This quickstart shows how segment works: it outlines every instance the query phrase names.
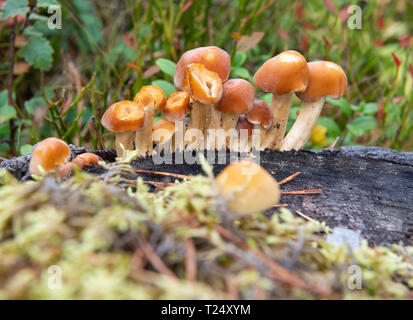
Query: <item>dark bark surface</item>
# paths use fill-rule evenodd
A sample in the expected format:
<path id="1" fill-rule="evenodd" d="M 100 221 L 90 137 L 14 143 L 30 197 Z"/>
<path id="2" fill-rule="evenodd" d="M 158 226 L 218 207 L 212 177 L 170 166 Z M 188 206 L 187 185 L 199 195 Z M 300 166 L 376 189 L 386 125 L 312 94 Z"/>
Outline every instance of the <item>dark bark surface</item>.
<path id="1" fill-rule="evenodd" d="M 274 177 L 279 181 L 300 170 L 302 174 L 281 187 L 282 191 L 322 188 L 323 194 L 303 195 L 282 195 L 280 202 L 288 204 L 288 208 L 293 212 L 298 210 L 319 221 L 325 221 L 330 227 L 343 226 L 353 230 L 360 230 L 363 237 L 367 238 L 370 245 L 389 245 L 395 243 L 401 243 L 405 245 L 413 245 L 413 152 L 401 153 L 393 150 L 374 147 L 346 147 L 339 149 L 328 149 L 318 152 L 305 150 L 297 152 L 264 151 L 260 155 L 260 164 L 270 172 L 274 172 Z M 146 158 L 132 161 L 133 168 L 192 175 L 203 173 L 199 164 L 154 164 L 152 158 Z M 24 157 L 16 158 L 0 163 L 0 167 L 5 167 L 19 179 L 27 178 L 30 154 Z M 141 174 L 145 180 L 173 182 L 171 178 L 149 174 Z M 93 151 L 107 161 L 114 161 L 115 155 L 112 149 L 108 151 Z M 226 164 L 214 164 L 214 173 L 218 174 Z M 74 155 L 85 152 L 87 149 L 71 147 Z M 225 162 L 229 164 L 230 156 L 227 152 Z M 89 168 L 92 173 L 97 169 Z"/>

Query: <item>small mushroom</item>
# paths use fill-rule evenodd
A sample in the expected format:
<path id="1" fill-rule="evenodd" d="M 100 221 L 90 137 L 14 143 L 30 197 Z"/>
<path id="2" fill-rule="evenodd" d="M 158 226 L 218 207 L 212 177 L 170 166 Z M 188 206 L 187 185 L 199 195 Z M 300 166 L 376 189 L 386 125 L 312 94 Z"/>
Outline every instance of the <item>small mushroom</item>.
<path id="1" fill-rule="evenodd" d="M 280 195 L 279 186 L 276 180 L 263 168 L 258 164 L 249 160 L 241 160 L 229 165 L 217 176 L 216 181 L 220 195 L 225 202 L 228 210 L 233 213 L 242 214 L 251 214 L 269 209 L 279 201 Z"/>
<path id="2" fill-rule="evenodd" d="M 206 130 L 206 122 L 205 118 L 207 105 L 216 103 L 221 99 L 222 93 L 222 81 L 217 73 L 209 70 L 203 65 L 194 63 L 186 66 L 186 72 L 183 89 L 190 94 L 192 102 L 190 118 L 188 128 L 189 131 L 191 129 L 198 130 L 194 136 L 194 132 L 190 132 L 190 136 L 196 137 L 196 142 L 189 141 L 187 145 L 188 149 L 204 149 L 204 134 Z"/>
<path id="3" fill-rule="evenodd" d="M 247 120 L 254 125 L 254 129 L 259 130 L 260 132 L 260 145 L 259 149 L 264 149 L 269 146 L 268 140 L 270 140 L 266 133 L 271 126 L 273 119 L 273 114 L 271 109 L 265 101 L 261 100 L 255 100 L 251 111 L 246 114 Z"/>
<path id="4" fill-rule="evenodd" d="M 230 56 L 226 51 L 214 46 L 210 46 L 206 47 L 201 47 L 187 51 L 182 55 L 177 64 L 174 75 L 174 84 L 179 90 L 183 91 L 186 71 L 186 67 L 194 63 L 204 65 L 206 69 L 207 69 L 218 74 L 222 82 L 225 82 L 229 76 L 231 68 L 231 61 Z M 207 129 L 219 129 L 221 120 L 219 112 L 214 108 L 214 103 L 204 103 L 204 109 L 198 110 L 198 111 L 203 113 L 202 115 L 204 123 L 201 128 L 205 137 L 207 133 Z"/>
<path id="5" fill-rule="evenodd" d="M 175 123 L 164 119 L 160 119 L 154 124 L 153 131 L 153 140 L 157 147 L 157 152 L 168 149 L 170 151 L 174 150 L 174 140 L 173 140 L 175 132 Z"/>
<path id="6" fill-rule="evenodd" d="M 241 152 L 248 152 L 251 148 L 251 141 L 250 141 L 254 127 L 254 125 L 248 121 L 246 116 L 245 115 L 241 115 L 236 126 L 236 129 L 238 133 L 239 138 L 238 139 L 238 147 L 239 145 L 238 151 Z"/>
<path id="7" fill-rule="evenodd" d="M 163 91 L 159 87 L 151 85 L 143 86 L 138 93 L 134 96 L 134 102 L 145 111 L 145 122 L 144 126 L 136 132 L 135 141 L 135 147 L 139 152 L 138 156 L 151 155 L 153 150 L 152 132 L 153 126 L 155 109 L 162 112 L 165 106 L 166 102 L 166 97 Z"/>
<path id="8" fill-rule="evenodd" d="M 340 99 L 344 94 L 347 88 L 347 76 L 341 67 L 333 62 L 325 61 L 318 61 L 308 63 L 310 77 L 307 89 L 302 93 L 296 94 L 303 102 L 299 115 L 282 143 L 281 150 L 285 151 L 292 150 L 300 150 L 307 143 L 316 124 L 325 102 L 325 97 L 330 97 L 334 99 Z"/>
<path id="9" fill-rule="evenodd" d="M 166 105 L 162 113 L 165 118 L 166 119 L 172 122 L 174 122 L 174 126 L 176 130 L 175 135 L 175 144 L 176 148 L 180 150 L 184 150 L 185 145 L 184 140 L 186 128 L 185 119 L 186 115 L 190 112 L 190 97 L 188 93 L 183 91 L 179 91 L 171 94 L 166 103 Z"/>
<path id="10" fill-rule="evenodd" d="M 260 90 L 273 93 L 272 100 L 270 107 L 273 113 L 273 121 L 271 127 L 266 134 L 270 138 L 263 147 L 268 147 L 272 149 L 279 149 L 287 126 L 291 105 L 292 93 L 297 92 L 302 92 L 306 89 L 309 77 L 309 73 L 306 60 L 298 51 L 289 50 L 281 53 L 265 62 L 258 70 L 255 74 L 253 79 L 254 83 Z"/>
<path id="11" fill-rule="evenodd" d="M 229 130 L 235 129 L 240 115 L 248 112 L 252 109 L 255 97 L 255 89 L 252 84 L 247 81 L 243 79 L 231 79 L 224 83 L 223 88 L 223 92 L 221 100 L 217 103 L 216 107 L 218 111 L 222 112 L 222 127 L 225 131 L 227 135 L 227 144 L 229 139 L 228 134 Z"/>
<path id="12" fill-rule="evenodd" d="M 116 137 L 116 150 L 118 157 L 124 156 L 122 151 L 121 144 L 124 146 L 125 151 L 129 150 L 133 150 L 133 142 L 135 138 L 135 132 L 144 127 L 145 121 L 145 111 L 135 103 L 131 101 L 120 101 L 110 106 L 103 115 L 101 121 L 103 126 L 108 130 L 115 133 Z"/>
<path id="13" fill-rule="evenodd" d="M 69 177 L 72 171 L 72 166 L 75 165 L 80 169 L 82 169 L 93 164 L 97 165 L 99 161 L 103 160 L 97 155 L 96 154 L 87 152 L 76 156 L 74 160 L 65 164 L 59 168 L 59 171 L 61 179 L 65 179 L 65 178 Z"/>
<path id="14" fill-rule="evenodd" d="M 29 169 L 32 174 L 39 175 L 46 174 L 51 172 L 55 172 L 58 168 L 62 166 L 68 162 L 71 156 L 71 151 L 69 147 L 66 142 L 57 138 L 51 137 L 45 139 L 37 144 L 33 149 L 30 162 Z"/>

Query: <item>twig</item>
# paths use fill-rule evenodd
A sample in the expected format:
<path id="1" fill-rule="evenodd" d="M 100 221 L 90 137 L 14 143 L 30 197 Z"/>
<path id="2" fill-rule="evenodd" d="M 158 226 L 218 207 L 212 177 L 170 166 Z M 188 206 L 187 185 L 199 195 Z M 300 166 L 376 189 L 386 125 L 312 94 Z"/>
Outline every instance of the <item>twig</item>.
<path id="1" fill-rule="evenodd" d="M 195 282 L 197 277 L 197 268 L 196 251 L 195 247 L 191 238 L 187 238 L 185 242 L 186 259 L 185 261 L 186 279 L 191 282 Z"/>
<path id="2" fill-rule="evenodd" d="M 308 190 L 303 190 L 289 191 L 281 192 L 281 195 L 299 195 L 314 194 L 318 194 L 323 192 L 323 190 L 321 189 L 310 189 Z"/>
<path id="3" fill-rule="evenodd" d="M 169 276 L 173 278 L 176 278 L 176 276 L 164 263 L 161 259 L 156 253 L 144 237 L 140 234 L 138 236 L 138 241 L 142 250 L 146 257 L 155 269 L 160 273 Z"/>
<path id="4" fill-rule="evenodd" d="M 96 133 L 97 139 L 98 137 L 99 147 L 101 150 L 105 150 L 106 148 L 101 134 L 97 126 L 96 119 L 93 115 L 91 119 L 92 125 Z"/>
<path id="5" fill-rule="evenodd" d="M 297 172 L 293 174 L 282 180 L 277 184 L 282 185 L 286 183 L 287 183 L 292 180 L 296 177 L 300 175 L 303 172 Z"/>
<path id="6" fill-rule="evenodd" d="M 330 148 L 333 148 L 334 149 L 336 145 L 340 138 L 341 137 L 336 137 L 335 141 L 331 144 Z"/>
<path id="7" fill-rule="evenodd" d="M 297 210 L 296 209 L 296 214 L 297 214 L 303 218 L 307 220 L 312 222 L 317 223 L 317 221 L 316 220 L 312 218 Z"/>
<path id="8" fill-rule="evenodd" d="M 167 186 L 171 186 L 175 185 L 175 183 L 159 182 L 155 181 L 143 180 L 143 183 L 152 185 L 159 189 L 163 190 Z"/>
<path id="9" fill-rule="evenodd" d="M 8 81 L 7 85 L 8 95 L 8 104 L 16 109 L 16 110 L 19 115 L 19 110 L 17 106 L 13 103 L 13 71 L 14 67 L 15 47 L 15 31 L 17 18 L 15 17 L 12 25 L 10 33 L 10 45 L 9 60 Z M 9 148 L 12 155 L 16 154 L 15 143 L 15 138 L 16 128 L 14 119 L 9 119 L 10 133 Z"/>
<path id="10" fill-rule="evenodd" d="M 190 177 L 186 175 L 172 173 L 164 172 L 155 171 L 139 169 L 136 169 L 135 172 L 138 173 L 144 173 L 160 175 L 166 176 L 179 178 L 182 179 L 186 179 L 190 180 Z"/>
<path id="11" fill-rule="evenodd" d="M 277 208 L 288 207 L 288 204 L 277 204 L 273 206 L 273 208 Z"/>

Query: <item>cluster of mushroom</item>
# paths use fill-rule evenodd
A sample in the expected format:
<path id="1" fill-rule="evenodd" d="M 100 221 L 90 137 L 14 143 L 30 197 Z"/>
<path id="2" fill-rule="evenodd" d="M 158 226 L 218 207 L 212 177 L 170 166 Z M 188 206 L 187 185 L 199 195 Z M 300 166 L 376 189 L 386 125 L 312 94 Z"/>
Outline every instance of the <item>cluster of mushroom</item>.
<path id="1" fill-rule="evenodd" d="M 195 48 L 184 53 L 177 64 L 174 76 L 174 85 L 179 91 L 172 94 L 167 101 L 161 89 L 155 86 L 143 86 L 132 101 L 123 101 L 113 104 L 102 117 L 102 123 L 105 128 L 116 133 L 116 148 L 118 155 L 122 155 L 124 150 L 133 150 L 133 141 L 140 157 L 153 154 L 153 143 L 172 146 L 173 150 L 227 149 L 246 152 L 250 149 L 300 150 L 308 142 L 324 104 L 325 97 L 338 99 L 342 97 L 347 87 L 347 77 L 342 68 L 333 62 L 325 61 L 308 62 L 298 51 L 288 50 L 283 52 L 265 62 L 254 75 L 253 81 L 257 89 L 274 94 L 270 106 L 261 100 L 255 100 L 256 91 L 253 85 L 244 79 L 229 79 L 231 62 L 229 54 L 216 46 Z M 298 117 L 288 134 L 284 138 L 294 92 L 303 102 L 302 108 Z M 155 110 L 161 112 L 165 118 L 153 124 Z M 259 134 L 258 145 L 252 141 L 254 128 Z M 246 143 L 241 150 L 242 137 L 246 138 Z M 188 126 L 186 126 L 185 117 L 190 114 Z"/>

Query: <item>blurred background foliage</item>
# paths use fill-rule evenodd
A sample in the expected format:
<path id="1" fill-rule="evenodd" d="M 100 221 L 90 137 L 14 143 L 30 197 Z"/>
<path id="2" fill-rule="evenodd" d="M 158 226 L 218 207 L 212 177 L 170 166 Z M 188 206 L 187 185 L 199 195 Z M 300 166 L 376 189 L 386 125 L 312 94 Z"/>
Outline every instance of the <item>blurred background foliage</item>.
<path id="1" fill-rule="evenodd" d="M 0 0 L 3 9 L 0 24 L 0 154 L 5 157 L 27 153 L 36 142 L 48 136 L 59 136 L 68 142 L 95 148 L 110 147 L 113 140 L 100 124 L 101 115 L 113 102 L 132 98 L 142 85 L 153 84 L 162 88 L 167 95 L 175 90 L 172 81 L 175 64 L 184 51 L 200 46 L 215 45 L 228 51 L 233 59 L 231 77 L 241 77 L 251 81 L 254 73 L 264 61 L 283 50 L 294 49 L 303 53 L 308 60 L 330 60 L 342 65 L 349 79 L 349 88 L 344 98 L 337 101 L 329 100 L 307 147 L 322 148 L 329 146 L 340 136 L 337 145 L 376 145 L 408 151 L 413 151 L 413 56 L 413 2 L 409 0 L 372 0 L 368 1 L 322 0 L 309 1 L 297 0 L 245 0 L 229 1 L 159 0 L 147 1 L 125 0 L 112 1 L 82 0 L 61 1 L 55 0 Z M 348 19 L 354 14 L 348 12 L 348 7 L 354 4 L 360 6 L 362 14 L 361 30 L 348 28 Z M 50 10 L 50 5 L 61 5 L 62 29 L 48 29 L 48 20 L 55 12 Z M 301 103 L 296 99 L 292 108 L 289 126 L 296 119 Z M 257 97 L 270 102 L 271 95 L 257 92 Z M 11 69 L 13 73 L 12 83 L 10 77 Z"/>

